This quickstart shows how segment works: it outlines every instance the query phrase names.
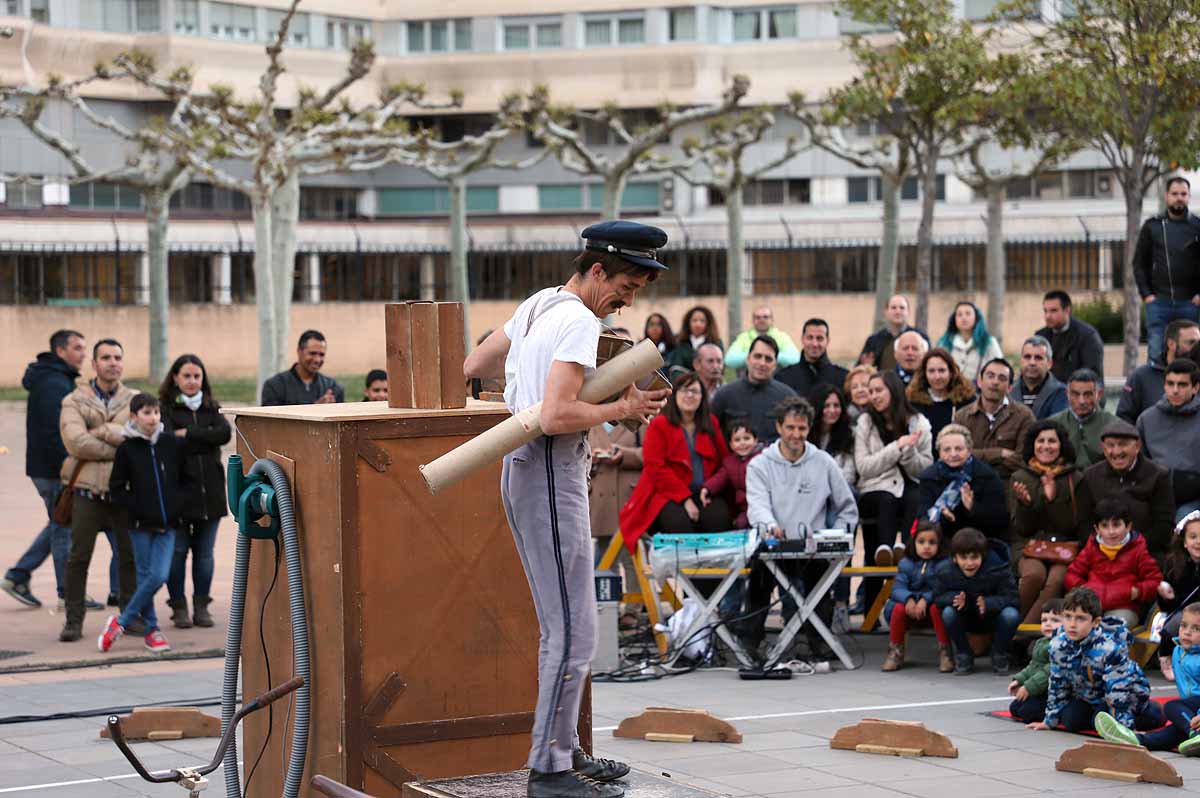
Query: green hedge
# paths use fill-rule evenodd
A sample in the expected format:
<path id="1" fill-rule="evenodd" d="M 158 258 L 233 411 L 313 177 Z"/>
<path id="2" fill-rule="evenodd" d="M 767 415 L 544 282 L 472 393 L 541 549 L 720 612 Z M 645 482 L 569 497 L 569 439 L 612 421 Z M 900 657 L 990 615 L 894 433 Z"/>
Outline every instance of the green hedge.
<path id="1" fill-rule="evenodd" d="M 1123 304 L 1115 305 L 1102 295 L 1089 302 L 1075 304 L 1072 308 L 1072 316 L 1088 323 L 1097 328 L 1105 344 L 1120 344 L 1124 342 Z M 1143 305 L 1140 309 L 1141 322 L 1140 341 L 1144 342 L 1146 337 L 1145 314 Z"/>

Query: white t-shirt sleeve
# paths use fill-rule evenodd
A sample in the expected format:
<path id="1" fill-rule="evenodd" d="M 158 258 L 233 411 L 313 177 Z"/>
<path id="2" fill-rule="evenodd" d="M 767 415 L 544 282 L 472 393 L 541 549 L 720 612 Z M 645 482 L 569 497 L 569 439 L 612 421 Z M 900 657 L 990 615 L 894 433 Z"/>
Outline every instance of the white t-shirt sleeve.
<path id="1" fill-rule="evenodd" d="M 599 323 L 589 312 L 586 316 L 576 315 L 564 322 L 558 331 L 558 337 L 553 346 L 552 360 L 579 364 L 588 369 L 596 368 L 597 350 L 596 344 L 599 333 Z"/>

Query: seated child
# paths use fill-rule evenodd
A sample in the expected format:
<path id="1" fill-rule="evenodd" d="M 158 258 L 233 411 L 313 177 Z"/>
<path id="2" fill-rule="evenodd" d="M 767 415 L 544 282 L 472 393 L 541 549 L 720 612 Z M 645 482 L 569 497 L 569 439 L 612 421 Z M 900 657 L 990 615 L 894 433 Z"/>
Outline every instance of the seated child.
<path id="1" fill-rule="evenodd" d="M 945 673 L 955 670 L 949 639 L 942 621 L 941 611 L 933 602 L 933 577 L 936 567 L 948 558 L 943 550 L 941 533 L 938 525 L 923 520 L 907 542 L 905 556 L 899 563 L 890 598 L 884 608 L 884 617 L 890 620 L 890 646 L 881 670 L 888 672 L 898 670 L 905 663 L 905 646 L 908 624 L 932 625 L 939 645 L 939 671 Z"/>
<path id="2" fill-rule="evenodd" d="M 1079 587 L 1070 591 L 1063 599 L 1062 626 L 1050 643 L 1050 675 L 1043 721 L 1030 723 L 1029 728 L 1038 730 L 1060 728 L 1074 732 L 1093 728 L 1096 712 L 1108 711 L 1120 725 L 1143 730 L 1155 729 L 1162 725 L 1162 711 L 1158 704 L 1150 700 L 1150 688 L 1145 674 L 1129 654 L 1130 631 L 1119 619 L 1102 617 L 1100 598 L 1089 588 Z"/>
<path id="3" fill-rule="evenodd" d="M 1009 671 L 1008 648 L 1020 620 L 1019 599 L 1007 544 L 999 540 L 989 540 L 977 529 L 965 527 L 955 533 L 950 545 L 951 556 L 936 567 L 934 577 L 933 603 L 941 609 L 943 623 L 954 647 L 955 665 L 954 672 L 959 675 L 972 673 L 974 669 L 974 656 L 966 632 L 992 633 L 992 668 L 995 673 L 1006 676 Z"/>
<path id="4" fill-rule="evenodd" d="M 1015 700 L 1010 704 L 1010 715 L 1026 724 L 1042 720 L 1045 712 L 1045 702 L 1050 674 L 1049 650 L 1051 641 L 1060 628 L 1063 599 L 1054 598 L 1044 601 L 1041 612 L 1041 637 L 1034 645 L 1029 665 L 1017 674 L 1007 688 Z"/>
<path id="5" fill-rule="evenodd" d="M 1180 609 L 1193 601 L 1200 601 L 1200 511 L 1192 511 L 1177 523 L 1164 566 L 1164 580 L 1158 587 L 1158 606 L 1161 611 L 1170 614 L 1162 629 L 1159 653 L 1160 669 L 1167 680 L 1174 680 L 1172 669 L 1172 657 L 1175 645 L 1174 638 L 1178 635 L 1181 620 Z"/>
<path id="6" fill-rule="evenodd" d="M 730 508 L 734 518 L 734 528 L 743 529 L 748 527 L 748 506 L 746 490 L 746 472 L 748 463 L 761 451 L 757 437 L 747 421 L 736 420 L 731 422 L 727 429 L 727 436 L 730 446 L 731 453 L 726 456 L 716 471 L 706 480 L 700 493 L 700 499 L 703 506 L 707 506 L 712 495 L 726 493 L 731 494 Z"/>
<path id="7" fill-rule="evenodd" d="M 1176 645 L 1172 655 L 1174 676 L 1179 698 L 1168 702 L 1162 711 L 1170 725 L 1145 733 L 1135 732 L 1106 712 L 1097 713 L 1094 727 L 1105 740 L 1143 746 L 1151 750 L 1169 750 L 1177 746 L 1183 755 L 1194 755 L 1200 752 L 1200 736 L 1196 735 L 1200 727 L 1200 696 L 1200 603 L 1192 603 L 1183 608 Z"/>
<path id="8" fill-rule="evenodd" d="M 1154 599 L 1163 576 L 1147 545 L 1144 537 L 1131 526 L 1131 514 L 1126 500 L 1120 494 L 1099 499 L 1093 520 L 1095 532 L 1069 566 L 1065 579 L 1066 591 L 1085 585 L 1099 597 L 1103 615 L 1118 617 L 1131 627 L 1137 624 L 1149 602 Z"/>

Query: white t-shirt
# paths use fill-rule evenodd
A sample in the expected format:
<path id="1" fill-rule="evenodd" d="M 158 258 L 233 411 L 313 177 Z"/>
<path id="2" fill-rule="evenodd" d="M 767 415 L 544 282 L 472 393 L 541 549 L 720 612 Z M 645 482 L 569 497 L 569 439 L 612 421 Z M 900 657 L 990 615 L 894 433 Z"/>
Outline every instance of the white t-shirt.
<path id="1" fill-rule="evenodd" d="M 562 290 L 560 286 L 543 289 L 524 301 L 503 328 L 511 343 L 505 364 L 506 387 L 504 394 L 506 404 L 512 413 L 517 413 L 544 399 L 546 383 L 553 360 L 575 363 L 585 366 L 585 377 L 595 370 L 598 339 L 601 329 L 599 320 L 576 295 Z"/>

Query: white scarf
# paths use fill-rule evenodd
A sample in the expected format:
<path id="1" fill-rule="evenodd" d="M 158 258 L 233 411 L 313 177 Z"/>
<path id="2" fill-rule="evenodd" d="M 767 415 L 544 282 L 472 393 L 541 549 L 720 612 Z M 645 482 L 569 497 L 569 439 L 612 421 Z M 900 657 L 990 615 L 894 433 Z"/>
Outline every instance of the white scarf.
<path id="1" fill-rule="evenodd" d="M 197 411 L 201 406 L 203 398 L 203 391 L 199 391 L 194 395 L 190 397 L 179 393 L 179 401 L 193 412 Z"/>

